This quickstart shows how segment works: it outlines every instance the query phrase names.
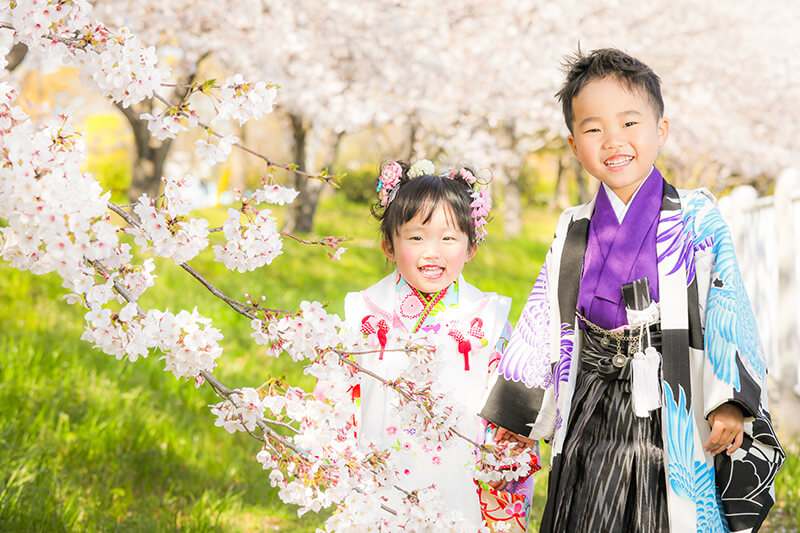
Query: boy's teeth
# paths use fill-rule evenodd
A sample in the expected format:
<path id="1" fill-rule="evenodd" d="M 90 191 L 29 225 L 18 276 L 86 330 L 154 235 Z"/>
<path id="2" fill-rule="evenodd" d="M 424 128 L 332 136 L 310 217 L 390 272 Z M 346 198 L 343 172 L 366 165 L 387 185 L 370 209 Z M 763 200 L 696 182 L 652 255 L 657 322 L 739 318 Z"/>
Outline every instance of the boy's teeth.
<path id="1" fill-rule="evenodd" d="M 625 164 L 631 161 L 633 158 L 629 156 L 630 157 L 615 158 L 612 160 L 607 160 L 605 163 L 606 166 L 613 167 L 620 166 Z"/>

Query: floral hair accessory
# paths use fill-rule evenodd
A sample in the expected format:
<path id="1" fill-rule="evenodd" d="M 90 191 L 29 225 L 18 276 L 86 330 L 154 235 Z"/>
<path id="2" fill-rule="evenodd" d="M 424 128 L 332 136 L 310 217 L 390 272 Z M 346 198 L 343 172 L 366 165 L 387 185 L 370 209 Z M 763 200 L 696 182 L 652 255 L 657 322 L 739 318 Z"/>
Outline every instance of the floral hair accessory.
<path id="1" fill-rule="evenodd" d="M 477 179 L 471 171 L 467 169 L 462 168 L 459 173 L 462 179 L 464 179 L 469 185 L 473 185 L 476 183 Z"/>
<path id="2" fill-rule="evenodd" d="M 418 161 L 413 165 L 410 168 L 407 175 L 411 178 L 417 177 L 425 175 L 435 175 L 435 169 L 434 165 L 431 161 L 426 159 L 423 159 Z"/>
<path id="3" fill-rule="evenodd" d="M 472 211 L 471 215 L 474 221 L 476 234 L 476 241 L 480 242 L 484 241 L 488 232 L 484 226 L 487 224 L 487 217 L 491 209 L 492 204 L 490 195 L 487 189 L 473 189 L 471 196 L 473 200 L 470 205 Z"/>
<path id="4" fill-rule="evenodd" d="M 463 168 L 456 170 L 451 167 L 437 175 L 443 179 L 463 179 L 471 189 L 470 193 L 471 201 L 469 205 L 475 228 L 475 241 L 479 243 L 484 241 L 488 232 L 485 227 L 492 204 L 490 195 L 486 189 L 479 189 L 476 176 L 469 169 Z M 381 206 L 386 207 L 394 198 L 403 173 L 402 168 L 398 162 L 393 162 L 382 168 L 377 187 Z M 422 176 L 437 176 L 434 164 L 430 160 L 422 159 L 411 166 L 407 172 L 408 178 L 414 178 Z"/>
<path id="5" fill-rule="evenodd" d="M 392 200 L 396 191 L 395 187 L 399 184 L 402 176 L 402 168 L 398 162 L 392 162 L 384 167 L 381 172 L 376 190 L 379 194 L 380 201 L 380 205 L 384 207 Z"/>

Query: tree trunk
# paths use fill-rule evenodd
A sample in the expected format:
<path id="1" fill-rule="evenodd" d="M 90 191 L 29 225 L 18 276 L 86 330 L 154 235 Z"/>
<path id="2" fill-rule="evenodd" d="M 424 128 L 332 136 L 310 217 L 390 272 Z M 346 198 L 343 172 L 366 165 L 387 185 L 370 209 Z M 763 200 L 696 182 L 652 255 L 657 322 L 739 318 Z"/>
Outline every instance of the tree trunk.
<path id="1" fill-rule="evenodd" d="M 341 135 L 336 135 L 327 143 L 323 139 L 329 131 L 315 130 L 307 125 L 302 116 L 293 113 L 289 115 L 291 123 L 294 143 L 294 162 L 303 172 L 314 172 L 316 165 L 317 156 L 322 144 L 328 144 L 331 153 L 324 156 L 329 169 L 335 160 Z M 291 185 L 300 193 L 293 203 L 287 209 L 283 231 L 291 233 L 307 233 L 312 230 L 314 217 L 324 182 L 294 173 Z"/>
<path id="2" fill-rule="evenodd" d="M 522 213 L 522 203 L 521 201 L 522 193 L 520 185 L 520 169 L 515 167 L 513 168 L 507 168 L 507 180 L 503 188 L 504 193 L 503 200 L 503 220 L 506 236 L 511 237 L 519 235 L 522 231 L 523 226 Z"/>
<path id="3" fill-rule="evenodd" d="M 152 136 L 147 128 L 147 121 L 139 118 L 142 113 L 154 113 L 154 100 L 148 99 L 124 108 L 119 102 L 115 104 L 128 121 L 131 126 L 134 136 L 136 153 L 132 168 L 132 182 L 128 194 L 130 202 L 136 202 L 141 195 L 146 193 L 151 198 L 155 198 L 160 192 L 164 167 L 173 139 L 168 138 L 162 141 Z M 194 71 L 185 75 L 182 79 L 178 78 L 178 86 L 170 96 L 171 102 L 176 104 L 184 99 L 188 92 L 188 88 L 193 82 L 196 76 L 199 63 L 205 56 L 200 57 Z"/>
<path id="4" fill-rule="evenodd" d="M 22 43 L 15 43 L 6 56 L 7 63 L 6 70 L 10 72 L 16 69 L 25 57 L 27 53 L 28 49 L 26 45 Z"/>
<path id="5" fill-rule="evenodd" d="M 292 114 L 291 119 L 294 142 L 294 162 L 298 165 L 298 169 L 308 172 L 314 172 L 318 168 L 332 169 L 336 161 L 343 133 L 336 133 L 328 129 L 317 129 L 309 128 L 304 122 L 302 117 Z M 290 233 L 307 233 L 312 231 L 314 218 L 322 190 L 325 185 L 323 181 L 294 174 L 293 185 L 300 194 L 287 210 L 286 219 L 283 230 Z M 317 167 L 317 159 L 322 159 L 322 165 Z M 322 156 L 318 157 L 322 150 Z"/>
<path id="6" fill-rule="evenodd" d="M 418 132 L 419 124 L 415 116 L 410 122 L 408 134 L 408 149 L 407 154 L 406 161 L 410 162 L 414 159 L 415 151 L 415 147 L 417 140 L 417 136 Z"/>
<path id="7" fill-rule="evenodd" d="M 503 200 L 503 222 L 506 236 L 512 237 L 519 235 L 522 231 L 522 204 L 521 200 L 522 192 L 520 182 L 522 170 L 522 165 L 521 161 L 517 163 L 504 165 Z M 516 130 L 516 123 L 512 120 L 504 122 L 496 134 L 498 141 L 498 148 L 507 152 L 515 159 L 521 157 L 517 148 L 519 139 Z"/>
<path id="8" fill-rule="evenodd" d="M 565 159 L 570 155 L 562 155 L 559 159 L 558 165 L 557 180 L 554 192 L 549 204 L 550 209 L 561 211 L 570 206 L 569 189 L 569 164 Z"/>
<path id="9" fill-rule="evenodd" d="M 125 108 L 120 105 L 116 104 L 128 121 L 133 131 L 136 151 L 132 167 L 132 180 L 128 195 L 131 202 L 136 202 L 142 194 L 146 194 L 151 198 L 157 197 L 160 192 L 164 165 L 173 140 L 169 138 L 161 141 L 151 135 L 147 127 L 147 122 L 138 118 L 141 114 L 153 111 L 152 101 L 147 100 Z"/>
<path id="10" fill-rule="evenodd" d="M 230 178 L 229 182 L 231 188 L 237 189 L 244 192 L 248 187 L 247 179 L 248 171 L 248 154 L 241 150 L 234 149 L 229 157 Z M 246 124 L 237 127 L 236 135 L 239 139 L 242 145 L 247 146 L 246 131 Z"/>

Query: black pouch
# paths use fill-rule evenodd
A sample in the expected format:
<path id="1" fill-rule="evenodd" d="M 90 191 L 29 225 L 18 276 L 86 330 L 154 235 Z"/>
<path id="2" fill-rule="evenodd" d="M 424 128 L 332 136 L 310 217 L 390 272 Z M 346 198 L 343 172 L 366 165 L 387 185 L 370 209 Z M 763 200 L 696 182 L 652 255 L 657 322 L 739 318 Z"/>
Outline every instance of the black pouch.
<path id="1" fill-rule="evenodd" d="M 745 433 L 741 447 L 745 454 L 743 458 L 734 460 L 725 453 L 715 455 L 715 482 L 730 531 L 750 530 L 754 532 L 758 531 L 774 501 L 771 489 L 775 475 L 785 459 L 785 454 L 774 432 L 769 414 L 761 409 L 753 422 L 752 436 Z"/>

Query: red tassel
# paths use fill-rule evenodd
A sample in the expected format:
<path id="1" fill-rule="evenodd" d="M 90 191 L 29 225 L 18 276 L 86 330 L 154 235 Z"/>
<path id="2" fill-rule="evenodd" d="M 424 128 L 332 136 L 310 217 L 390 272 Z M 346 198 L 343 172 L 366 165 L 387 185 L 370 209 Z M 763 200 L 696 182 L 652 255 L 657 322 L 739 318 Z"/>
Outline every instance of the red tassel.
<path id="1" fill-rule="evenodd" d="M 387 344 L 387 333 L 389 330 L 388 324 L 382 319 L 378 324 L 377 338 L 380 344 L 381 348 L 379 356 L 379 360 L 383 360 L 384 351 Z"/>
<path id="2" fill-rule="evenodd" d="M 458 344 L 458 351 L 463 354 L 464 358 L 465 371 L 470 371 L 469 364 L 469 353 L 471 349 L 471 345 L 470 341 L 465 339 L 466 340 L 461 340 Z"/>
<path id="3" fill-rule="evenodd" d="M 351 393 L 351 397 L 353 401 L 360 398 L 360 384 L 356 384 L 349 389 Z"/>

